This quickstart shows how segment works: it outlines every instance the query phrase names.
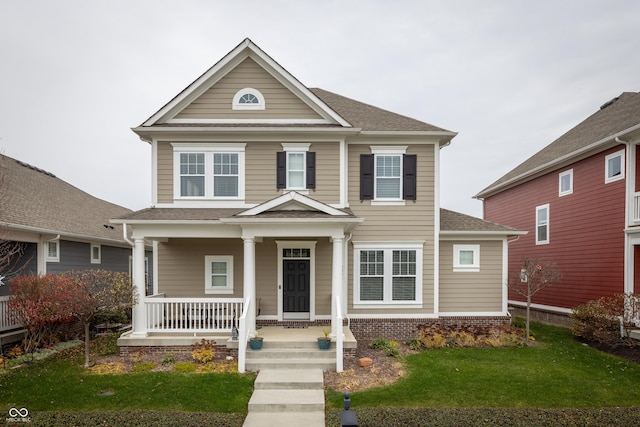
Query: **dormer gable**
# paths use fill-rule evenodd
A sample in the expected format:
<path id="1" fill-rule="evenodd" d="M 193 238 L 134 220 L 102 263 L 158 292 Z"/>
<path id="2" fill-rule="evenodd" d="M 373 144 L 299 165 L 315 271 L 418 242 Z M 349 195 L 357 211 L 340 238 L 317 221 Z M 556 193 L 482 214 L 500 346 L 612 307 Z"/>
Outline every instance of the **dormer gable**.
<path id="1" fill-rule="evenodd" d="M 264 124 L 301 124 L 351 126 L 348 122 L 251 41 L 247 38 L 235 48 L 142 124 L 142 127 L 177 125 Z"/>
<path id="2" fill-rule="evenodd" d="M 270 200 L 252 208 L 236 214 L 238 217 L 259 215 L 267 212 L 290 211 L 298 211 L 317 212 L 332 216 L 348 216 L 348 214 L 342 210 L 335 208 L 294 191 L 290 191 L 276 198 Z"/>

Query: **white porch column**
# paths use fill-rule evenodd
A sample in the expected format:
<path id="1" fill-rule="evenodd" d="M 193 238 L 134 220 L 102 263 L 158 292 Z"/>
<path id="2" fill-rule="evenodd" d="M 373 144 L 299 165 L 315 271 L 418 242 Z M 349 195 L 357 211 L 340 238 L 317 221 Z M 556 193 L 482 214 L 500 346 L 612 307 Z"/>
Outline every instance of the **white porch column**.
<path id="1" fill-rule="evenodd" d="M 145 281 L 145 246 L 143 238 L 136 238 L 134 241 L 133 256 L 133 282 L 138 294 L 138 302 L 133 308 L 133 327 L 132 336 L 136 336 L 140 337 L 147 336 L 147 317 L 145 301 L 146 296 Z"/>
<path id="2" fill-rule="evenodd" d="M 251 300 L 251 308 L 247 314 L 247 328 L 252 334 L 256 329 L 256 315 L 257 307 L 255 283 L 255 238 L 243 238 L 244 246 L 244 258 L 243 262 L 244 268 L 244 285 L 243 290 L 245 299 L 250 296 Z"/>
<path id="3" fill-rule="evenodd" d="M 337 316 L 336 295 L 342 296 L 343 288 L 343 268 L 344 236 L 332 238 L 333 247 L 332 268 L 332 281 L 331 304 L 332 309 L 331 314 L 332 336 L 336 337 L 338 333 L 342 334 L 342 325 L 338 325 Z"/>

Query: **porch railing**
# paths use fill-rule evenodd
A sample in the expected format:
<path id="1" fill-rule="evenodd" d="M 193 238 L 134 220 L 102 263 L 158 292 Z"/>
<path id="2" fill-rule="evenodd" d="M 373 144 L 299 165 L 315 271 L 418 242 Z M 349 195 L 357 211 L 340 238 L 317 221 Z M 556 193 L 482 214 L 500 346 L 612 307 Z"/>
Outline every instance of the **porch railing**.
<path id="1" fill-rule="evenodd" d="M 16 322 L 11 313 L 11 310 L 9 306 L 9 296 L 0 296 L 0 331 L 9 330 L 19 328 L 22 326 L 17 322 Z"/>
<path id="2" fill-rule="evenodd" d="M 243 300 L 239 298 L 227 298 L 223 299 L 213 298 L 173 298 L 153 297 L 145 299 L 147 315 L 147 327 L 149 332 L 181 332 L 194 333 L 198 332 L 221 333 L 230 333 L 234 325 L 237 325 L 238 318 L 242 312 Z"/>
<path id="3" fill-rule="evenodd" d="M 633 198 L 632 209 L 632 221 L 638 223 L 640 222 L 640 192 L 635 192 Z"/>

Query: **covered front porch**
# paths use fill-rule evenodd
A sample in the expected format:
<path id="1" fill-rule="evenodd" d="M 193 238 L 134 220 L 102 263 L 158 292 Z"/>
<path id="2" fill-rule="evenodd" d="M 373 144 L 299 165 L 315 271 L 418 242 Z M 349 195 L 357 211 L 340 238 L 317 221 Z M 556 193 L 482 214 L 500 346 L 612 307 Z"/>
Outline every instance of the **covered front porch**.
<path id="1" fill-rule="evenodd" d="M 248 340 L 263 326 L 285 326 L 294 324 L 310 327 L 327 325 L 336 350 L 335 370 L 342 370 L 346 318 L 348 241 L 351 233 L 362 221 L 347 210 L 337 209 L 296 193 L 289 193 L 251 209 L 152 209 L 135 214 L 123 221 L 133 227 L 134 252 L 133 261 L 133 280 L 138 288 L 140 300 L 133 308 L 133 330 L 121 339 L 121 345 L 154 346 L 159 336 L 179 339 L 212 337 L 229 348 L 237 347 L 239 372 L 244 372 Z M 154 295 L 144 296 L 144 240 L 154 241 Z"/>

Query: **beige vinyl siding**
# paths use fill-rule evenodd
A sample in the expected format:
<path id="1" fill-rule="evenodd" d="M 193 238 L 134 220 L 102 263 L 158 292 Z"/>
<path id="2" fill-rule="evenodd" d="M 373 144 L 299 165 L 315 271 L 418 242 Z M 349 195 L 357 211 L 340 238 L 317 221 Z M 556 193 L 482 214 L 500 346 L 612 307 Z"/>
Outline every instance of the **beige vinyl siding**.
<path id="1" fill-rule="evenodd" d="M 282 292 L 278 289 L 277 276 L 277 247 L 274 239 L 264 239 L 263 242 L 259 242 L 255 243 L 256 263 L 256 306 L 260 311 L 260 315 L 265 315 L 274 316 L 278 314 L 278 292 Z"/>
<path id="2" fill-rule="evenodd" d="M 318 241 L 316 248 L 316 264 L 315 269 L 316 277 L 315 284 L 316 306 L 315 304 L 316 315 L 331 315 L 332 281 L 332 258 L 333 244 L 327 239 L 322 239 Z"/>
<path id="3" fill-rule="evenodd" d="M 505 284 L 502 275 L 502 268 L 503 262 L 502 258 L 503 242 L 499 241 L 440 241 L 440 288 L 439 293 L 440 313 L 453 312 L 457 313 L 466 312 L 502 312 L 502 289 Z M 480 244 L 480 272 L 453 272 L 453 247 L 454 243 L 463 245 Z"/>
<path id="4" fill-rule="evenodd" d="M 246 152 L 246 203 L 261 203 L 281 195 L 285 190 L 276 190 L 276 152 L 284 150 L 280 142 L 252 142 L 247 145 Z M 319 201 L 330 204 L 339 202 L 340 165 L 339 156 L 339 142 L 313 142 L 308 150 L 316 152 L 316 190 L 309 190 L 309 196 Z"/>
<path id="5" fill-rule="evenodd" d="M 417 154 L 417 201 L 405 201 L 404 206 L 377 206 L 368 201 L 359 201 L 360 179 L 360 154 L 371 154 L 370 145 L 353 144 L 349 146 L 348 166 L 349 170 L 349 183 L 348 187 L 350 206 L 355 215 L 366 219 L 353 233 L 351 241 L 391 241 L 389 242 L 423 240 L 423 307 L 414 309 L 358 309 L 353 307 L 353 288 L 358 285 L 353 283 L 353 246 L 349 246 L 349 288 L 348 293 L 350 313 L 359 314 L 430 314 L 434 312 L 434 258 L 435 194 L 435 169 L 434 146 L 430 144 L 416 145 L 409 145 L 406 154 Z M 390 145 L 383 142 L 371 143 L 371 145 Z"/>
<path id="6" fill-rule="evenodd" d="M 199 298 L 203 297 L 220 298 L 235 298 L 242 297 L 243 291 L 243 243 L 241 239 L 171 239 L 167 242 L 160 242 L 158 246 L 158 293 L 164 293 L 166 297 L 177 298 Z M 205 294 L 205 259 L 206 255 L 232 255 L 234 271 L 234 293 L 221 295 Z"/>
<path id="7" fill-rule="evenodd" d="M 320 119 L 321 117 L 277 80 L 251 59 L 247 58 L 214 85 L 174 117 L 180 119 Z M 260 90 L 265 100 L 266 110 L 232 110 L 233 98 L 237 91 L 249 87 Z"/>
<path id="8" fill-rule="evenodd" d="M 173 203 L 173 148 L 169 142 L 158 142 L 157 147 L 157 199 L 158 203 Z"/>

